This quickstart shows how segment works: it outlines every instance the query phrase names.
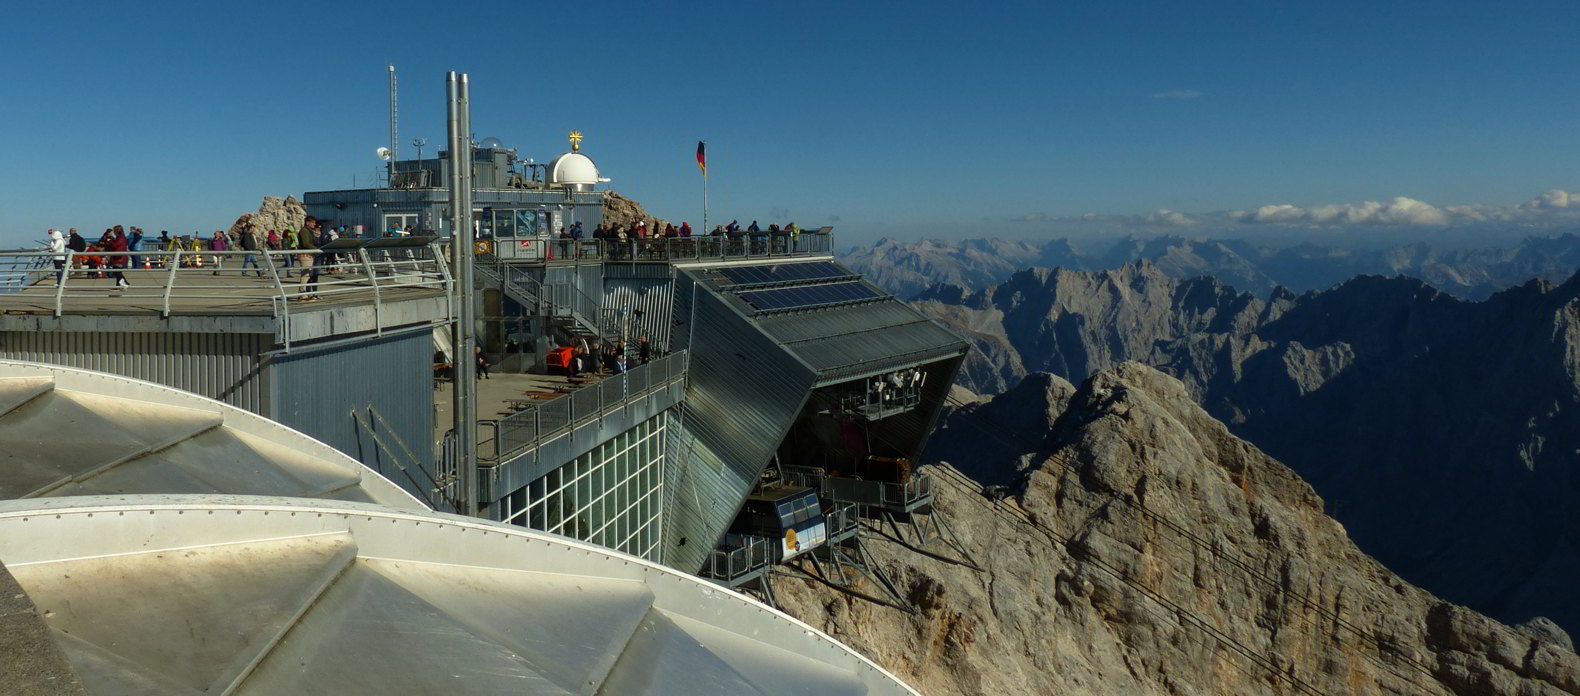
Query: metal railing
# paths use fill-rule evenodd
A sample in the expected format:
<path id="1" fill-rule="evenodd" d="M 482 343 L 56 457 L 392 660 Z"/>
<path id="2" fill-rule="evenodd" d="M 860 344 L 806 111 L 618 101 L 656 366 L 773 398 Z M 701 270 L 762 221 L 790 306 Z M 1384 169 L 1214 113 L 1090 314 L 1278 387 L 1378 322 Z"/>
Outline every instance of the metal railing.
<path id="1" fill-rule="evenodd" d="M 168 317 L 172 312 L 256 311 L 263 308 L 284 320 L 299 303 L 321 300 L 372 299 L 377 310 L 390 293 L 405 290 L 449 291 L 451 279 L 440 249 L 433 243 L 403 247 L 355 247 L 326 250 L 190 251 L 101 251 L 52 253 L 47 251 L 0 252 L 0 309 L 15 311 L 47 311 L 58 317 L 69 311 L 149 312 Z M 315 269 L 318 274 L 316 282 L 309 276 Z M 60 261 L 63 268 L 57 271 L 53 262 Z"/>
<path id="2" fill-rule="evenodd" d="M 749 535 L 727 534 L 719 546 L 712 550 L 705 565 L 699 575 L 729 586 L 752 579 L 774 564 L 776 553 L 775 545 L 777 541 L 762 537 Z"/>
<path id="3" fill-rule="evenodd" d="M 829 544 L 838 543 L 856 535 L 859 531 L 859 525 L 860 519 L 858 507 L 851 503 L 833 503 L 830 509 L 825 512 L 825 525 Z"/>
<path id="4" fill-rule="evenodd" d="M 795 484 L 814 488 L 825 501 L 841 504 L 849 503 L 869 507 L 908 512 L 931 501 L 933 494 L 933 482 L 931 477 L 924 473 L 914 473 L 906 482 L 879 481 L 847 476 L 830 476 L 825 469 L 815 467 L 785 466 L 784 473 L 786 479 Z"/>
<path id="5" fill-rule="evenodd" d="M 537 404 L 500 419 L 480 421 L 479 459 L 496 464 L 569 431 L 577 425 L 602 416 L 650 393 L 684 378 L 687 363 L 685 351 L 680 351 L 593 383 L 552 400 Z"/>
<path id="6" fill-rule="evenodd" d="M 492 256 L 485 260 L 481 258 L 473 266 L 482 276 L 499 284 L 503 291 L 524 307 L 527 312 L 535 315 L 540 313 L 541 305 L 544 295 L 541 282 L 529 275 L 500 262 Z"/>
<path id="7" fill-rule="evenodd" d="M 797 235 L 764 233 L 729 236 L 662 237 L 630 240 L 590 239 L 564 239 L 532 240 L 529 251 L 523 251 L 518 247 L 506 253 L 510 258 L 543 261 L 591 261 L 624 262 L 659 261 L 675 262 L 737 258 L 787 257 L 829 254 L 833 252 L 833 233 L 818 231 L 804 231 Z M 501 250 L 514 239 L 500 238 L 495 241 Z"/>

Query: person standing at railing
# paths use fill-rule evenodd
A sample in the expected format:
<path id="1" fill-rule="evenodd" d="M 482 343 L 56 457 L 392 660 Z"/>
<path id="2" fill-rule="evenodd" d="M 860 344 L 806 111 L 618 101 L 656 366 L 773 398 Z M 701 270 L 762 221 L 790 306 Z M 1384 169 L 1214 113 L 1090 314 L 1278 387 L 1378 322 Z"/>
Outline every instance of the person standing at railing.
<path id="1" fill-rule="evenodd" d="M 643 334 L 639 337 L 638 348 L 638 365 L 645 365 L 649 363 L 651 359 L 651 346 L 647 334 Z"/>
<path id="2" fill-rule="evenodd" d="M 242 264 L 241 275 L 246 276 L 247 268 L 251 267 L 260 278 L 263 274 L 257 262 L 258 238 L 255 229 L 250 224 L 241 232 L 240 239 L 241 247 L 246 253 Z"/>
<path id="3" fill-rule="evenodd" d="M 64 275 L 66 242 L 60 230 L 51 228 L 48 232 L 49 238 L 49 251 L 55 254 L 52 259 L 56 274 L 57 285 L 63 284 Z"/>
<path id="4" fill-rule="evenodd" d="M 223 231 L 216 230 L 213 234 L 211 240 L 210 247 L 212 251 L 221 252 L 230 251 L 230 246 L 228 238 Z M 213 275 L 219 276 L 220 274 L 225 256 L 221 254 L 215 254 L 213 257 L 214 268 Z"/>
<path id="5" fill-rule="evenodd" d="M 297 248 L 300 252 L 297 259 L 301 266 L 301 281 L 298 287 L 310 293 L 301 297 L 301 301 L 314 301 L 321 299 L 315 294 L 318 288 L 319 272 L 315 264 L 316 256 L 313 252 L 317 251 L 316 238 L 318 234 L 319 224 L 316 218 L 312 216 L 306 216 L 303 226 L 294 236 L 297 241 Z"/>
<path id="6" fill-rule="evenodd" d="M 65 247 L 80 255 L 87 250 L 87 244 L 76 228 L 70 228 Z M 82 260 L 74 259 L 73 264 L 78 267 L 82 265 Z"/>
<path id="7" fill-rule="evenodd" d="M 109 244 L 108 249 L 113 252 L 123 252 L 119 254 L 110 254 L 108 262 L 111 269 L 110 275 L 116 282 L 116 288 L 123 288 L 131 286 L 124 274 L 124 270 L 129 264 L 129 258 L 124 252 L 128 251 L 129 242 L 122 227 L 118 225 L 113 230 L 113 235 Z"/>

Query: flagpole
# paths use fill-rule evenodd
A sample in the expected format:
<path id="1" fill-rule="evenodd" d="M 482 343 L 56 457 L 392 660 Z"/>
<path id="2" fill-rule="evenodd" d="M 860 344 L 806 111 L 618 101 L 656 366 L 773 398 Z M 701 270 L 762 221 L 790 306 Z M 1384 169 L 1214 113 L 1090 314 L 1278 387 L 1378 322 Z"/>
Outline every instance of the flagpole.
<path id="1" fill-rule="evenodd" d="M 708 214 L 709 210 L 708 197 L 708 175 L 704 164 L 703 175 L 704 173 L 704 205 L 703 224 L 700 232 L 704 235 L 708 234 L 712 230 L 708 226 Z"/>

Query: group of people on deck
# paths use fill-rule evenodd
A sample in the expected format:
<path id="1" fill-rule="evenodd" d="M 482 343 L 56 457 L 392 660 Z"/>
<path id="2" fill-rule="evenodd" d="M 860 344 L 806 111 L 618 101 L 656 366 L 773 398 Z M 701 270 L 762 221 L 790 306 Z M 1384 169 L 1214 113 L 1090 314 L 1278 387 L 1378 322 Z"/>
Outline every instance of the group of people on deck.
<path id="1" fill-rule="evenodd" d="M 584 374 L 597 371 L 601 369 L 612 374 L 620 374 L 637 365 L 644 365 L 652 360 L 652 348 L 648 338 L 644 333 L 633 347 L 622 341 L 596 341 L 578 340 L 571 348 L 571 354 L 563 367 L 567 378 L 574 379 Z"/>
<path id="2" fill-rule="evenodd" d="M 54 254 L 52 258 L 57 284 L 63 282 L 67 271 L 67 249 L 72 252 L 71 256 L 73 269 L 87 269 L 89 277 L 114 279 L 116 288 L 127 288 L 130 284 L 123 273 L 131 264 L 130 256 L 121 252 L 138 251 L 145 234 L 139 227 L 130 227 L 130 233 L 120 224 L 106 230 L 98 241 L 89 243 L 75 228 L 69 228 L 69 237 L 56 228 L 48 231 L 48 250 Z"/>
<path id="3" fill-rule="evenodd" d="M 345 228 L 325 228 L 313 216 L 307 216 L 300 230 L 260 230 L 250 225 L 240 232 L 215 231 L 211 237 L 171 238 L 168 231 L 162 231 L 147 251 L 223 252 L 232 251 L 260 252 L 264 250 L 294 252 L 277 255 L 285 268 L 301 267 L 299 288 L 306 291 L 295 299 L 308 302 L 318 300 L 319 266 L 338 263 L 334 254 L 325 254 L 321 260 L 316 252 L 320 246 L 341 237 Z M 113 278 L 117 289 L 131 286 L 125 273 L 130 267 L 167 267 L 175 256 L 128 254 L 141 251 L 147 235 L 140 227 L 117 225 L 107 230 L 96 242 L 89 242 L 74 227 L 65 233 L 58 229 L 48 229 L 47 249 L 51 254 L 57 284 L 64 282 L 69 271 L 87 270 L 87 278 Z M 194 254 L 181 259 L 182 267 L 210 265 L 217 276 L 223 268 L 225 255 Z M 239 273 L 245 277 L 250 269 L 260 277 L 265 276 L 255 253 L 246 253 Z"/>

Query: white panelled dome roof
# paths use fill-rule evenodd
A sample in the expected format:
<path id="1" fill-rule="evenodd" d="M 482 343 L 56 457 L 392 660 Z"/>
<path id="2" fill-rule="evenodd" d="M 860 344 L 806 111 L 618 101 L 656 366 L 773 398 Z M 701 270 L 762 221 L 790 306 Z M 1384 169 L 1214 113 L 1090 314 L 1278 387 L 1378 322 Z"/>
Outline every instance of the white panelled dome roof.
<path id="1" fill-rule="evenodd" d="M 597 546 L 504 524 L 346 501 L 210 495 L 206 496 L 102 496 L 0 501 L 0 575 L 9 569 L 89 694 L 297 694 L 312 693 L 492 695 L 523 694 L 915 696 L 915 692 L 865 658 L 826 635 L 759 602 L 685 574 Z"/>
<path id="2" fill-rule="evenodd" d="M 578 152 L 572 152 L 563 154 L 552 161 L 549 167 L 549 181 L 553 184 L 592 186 L 597 183 L 599 179 L 598 169 L 592 160 L 585 155 Z"/>

